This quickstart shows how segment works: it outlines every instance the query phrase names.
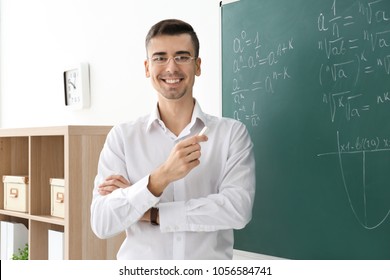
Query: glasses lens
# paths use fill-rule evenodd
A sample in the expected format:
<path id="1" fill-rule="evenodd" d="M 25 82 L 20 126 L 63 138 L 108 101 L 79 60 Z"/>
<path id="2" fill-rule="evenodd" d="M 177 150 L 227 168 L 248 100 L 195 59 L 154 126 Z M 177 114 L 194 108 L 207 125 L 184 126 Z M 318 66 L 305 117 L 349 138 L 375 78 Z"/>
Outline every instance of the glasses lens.
<path id="1" fill-rule="evenodd" d="M 153 64 L 160 65 L 162 65 L 167 64 L 169 59 L 167 57 L 159 56 L 153 56 L 151 60 Z"/>
<path id="2" fill-rule="evenodd" d="M 192 58 L 193 57 L 187 56 L 177 56 L 175 57 L 174 58 L 175 62 L 178 64 L 187 64 L 191 62 Z"/>
<path id="3" fill-rule="evenodd" d="M 155 56 L 151 58 L 151 62 L 155 65 L 166 65 L 169 63 L 170 59 L 172 59 L 174 60 L 176 64 L 182 65 L 185 64 L 189 64 L 194 58 L 190 56 L 185 56 L 178 56 L 170 58 L 163 56 Z"/>

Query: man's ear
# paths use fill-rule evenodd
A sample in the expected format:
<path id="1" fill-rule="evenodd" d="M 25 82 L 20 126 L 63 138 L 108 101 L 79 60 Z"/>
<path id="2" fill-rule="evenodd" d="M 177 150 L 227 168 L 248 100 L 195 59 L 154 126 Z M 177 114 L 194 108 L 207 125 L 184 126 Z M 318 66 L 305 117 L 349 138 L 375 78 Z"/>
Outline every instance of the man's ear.
<path id="1" fill-rule="evenodd" d="M 196 60 L 196 67 L 195 65 L 196 69 L 195 74 L 196 76 L 200 76 L 201 74 L 201 58 L 198 57 Z"/>
<path id="2" fill-rule="evenodd" d="M 147 59 L 144 61 L 145 71 L 145 75 L 148 79 L 150 77 L 149 66 L 149 61 Z"/>

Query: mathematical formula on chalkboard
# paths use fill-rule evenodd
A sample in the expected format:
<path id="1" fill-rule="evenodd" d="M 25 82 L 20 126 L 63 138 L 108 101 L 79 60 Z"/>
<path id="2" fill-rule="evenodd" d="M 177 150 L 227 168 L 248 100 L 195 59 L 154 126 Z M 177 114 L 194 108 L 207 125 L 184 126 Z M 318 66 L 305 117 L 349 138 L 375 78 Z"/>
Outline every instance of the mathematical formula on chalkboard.
<path id="1" fill-rule="evenodd" d="M 329 109 L 329 118 L 332 123 L 339 117 L 348 121 L 362 117 L 378 106 L 386 105 L 390 107 L 390 87 L 386 90 L 377 92 L 371 87 L 369 92 L 359 91 L 358 86 L 360 82 L 364 83 L 369 76 L 379 81 L 390 78 L 390 53 L 382 51 L 390 48 L 390 29 L 387 24 L 390 20 L 390 14 L 385 0 L 379 0 L 363 4 L 359 2 L 349 15 L 338 15 L 337 1 L 334 0 L 327 13 L 321 11 L 313 23 L 322 38 L 312 45 L 324 56 L 324 62 L 317 66 L 319 89 L 322 101 Z M 286 92 L 278 92 L 278 83 L 299 78 L 292 71 L 288 64 L 288 57 L 296 55 L 295 48 L 299 48 L 292 37 L 287 37 L 272 46 L 263 43 L 263 39 L 266 35 L 259 31 L 253 34 L 243 30 L 231 41 L 231 46 L 234 56 L 231 67 L 233 75 L 230 85 L 234 112 L 234 118 L 254 127 L 261 125 L 262 114 L 256 103 L 259 98 L 252 95 L 271 94 L 289 94 Z M 342 84 L 342 90 L 337 91 L 337 84 Z M 378 27 L 374 31 L 370 31 L 374 25 Z"/>
<path id="2" fill-rule="evenodd" d="M 291 79 L 290 73 L 287 65 L 280 62 L 281 58 L 290 54 L 294 48 L 294 42 L 293 37 L 277 44 L 273 50 L 268 50 L 263 47 L 260 33 L 253 34 L 249 34 L 243 29 L 240 34 L 233 40 L 232 44 L 234 56 L 232 68 L 234 77 L 231 82 L 231 94 L 233 98 L 235 109 L 234 114 L 234 118 L 241 121 L 249 123 L 253 127 L 259 126 L 261 120 L 260 113 L 256 107 L 256 101 L 253 95 L 264 94 L 274 94 L 277 89 L 277 83 L 287 79 Z M 253 75 L 248 75 L 251 71 Z"/>
<path id="3" fill-rule="evenodd" d="M 351 13 L 343 16 L 338 15 L 337 2 L 335 0 L 330 8 L 331 12 L 326 14 L 321 12 L 318 17 L 318 31 L 323 35 L 324 39 L 318 42 L 318 50 L 322 52 L 328 63 L 322 63 L 319 67 L 319 83 L 324 90 L 323 97 L 323 102 L 329 104 L 330 116 L 332 123 L 338 117 L 343 117 L 348 121 L 354 118 L 359 118 L 373 110 L 378 106 L 389 103 L 390 86 L 386 91 L 377 92 L 374 87 L 362 91 L 357 86 L 360 82 L 364 83 L 367 79 L 374 79 L 381 83 L 390 77 L 390 54 L 382 50 L 390 48 L 390 27 L 383 23 L 390 22 L 390 13 L 387 9 L 385 0 L 378 0 L 364 4 L 360 2 Z M 337 88 L 336 84 L 342 84 L 342 91 L 327 90 L 331 88 Z"/>
<path id="4" fill-rule="evenodd" d="M 319 154 L 319 156 L 336 155 L 339 163 L 342 180 L 348 199 L 350 207 L 359 223 L 366 229 L 374 229 L 380 226 L 390 215 L 390 201 L 386 201 L 382 206 L 383 211 L 369 212 L 369 206 L 378 202 L 373 195 L 368 196 L 369 184 L 367 178 L 369 173 L 373 174 L 374 165 L 379 161 L 375 159 L 388 157 L 390 151 L 388 131 L 380 132 L 381 136 L 369 135 L 357 135 L 351 132 L 343 133 L 348 127 L 348 122 L 355 126 L 358 121 L 364 132 L 364 119 L 368 119 L 379 110 L 389 110 L 390 101 L 389 96 L 390 88 L 389 84 L 390 74 L 390 29 L 389 25 L 390 13 L 386 0 L 379 0 L 366 3 L 358 2 L 348 14 L 339 15 L 337 1 L 334 0 L 329 13 L 321 12 L 318 17 L 317 25 L 318 31 L 324 38 L 318 42 L 318 48 L 327 62 L 319 64 L 319 84 L 322 89 L 322 100 L 329 108 L 330 122 L 336 122 L 345 121 L 344 128 L 338 128 L 336 134 L 337 150 L 329 153 Z M 355 177 L 362 176 L 359 183 L 349 177 L 346 170 L 354 163 L 360 170 L 354 170 Z M 383 185 L 390 181 L 388 176 L 384 173 L 378 175 Z M 353 199 L 351 193 L 357 189 L 361 189 L 361 195 L 359 199 Z M 374 127 L 377 119 L 371 118 L 369 124 Z M 368 88 L 363 85 L 369 82 L 372 86 Z M 346 160 L 353 157 L 353 162 Z M 378 84 L 385 84 L 384 88 Z M 376 192 L 370 189 L 371 194 Z"/>

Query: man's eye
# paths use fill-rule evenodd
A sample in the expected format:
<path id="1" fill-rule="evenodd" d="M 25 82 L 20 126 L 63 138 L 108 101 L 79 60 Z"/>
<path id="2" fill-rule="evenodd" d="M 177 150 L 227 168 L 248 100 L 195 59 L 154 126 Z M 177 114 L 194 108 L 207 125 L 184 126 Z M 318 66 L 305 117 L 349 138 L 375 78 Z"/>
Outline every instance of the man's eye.
<path id="1" fill-rule="evenodd" d="M 178 62 L 187 62 L 191 59 L 190 58 L 189 56 L 179 56 L 175 57 L 175 60 Z"/>
<path id="2" fill-rule="evenodd" d="M 165 57 L 153 57 L 153 61 L 158 62 L 164 62 L 168 59 Z"/>

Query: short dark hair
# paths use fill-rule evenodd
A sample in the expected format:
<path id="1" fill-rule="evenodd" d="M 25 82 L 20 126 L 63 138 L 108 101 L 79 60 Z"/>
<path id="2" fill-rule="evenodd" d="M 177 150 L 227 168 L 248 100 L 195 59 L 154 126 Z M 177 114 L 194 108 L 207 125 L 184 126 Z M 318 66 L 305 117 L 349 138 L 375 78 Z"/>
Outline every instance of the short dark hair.
<path id="1" fill-rule="evenodd" d="M 159 22 L 152 26 L 147 35 L 145 41 L 145 46 L 147 50 L 150 40 L 153 38 L 160 35 L 173 35 L 190 34 L 192 42 L 195 52 L 196 59 L 199 55 L 199 51 L 200 47 L 198 38 L 192 26 L 186 22 L 176 19 L 166 19 L 168 20 L 163 20 Z"/>

